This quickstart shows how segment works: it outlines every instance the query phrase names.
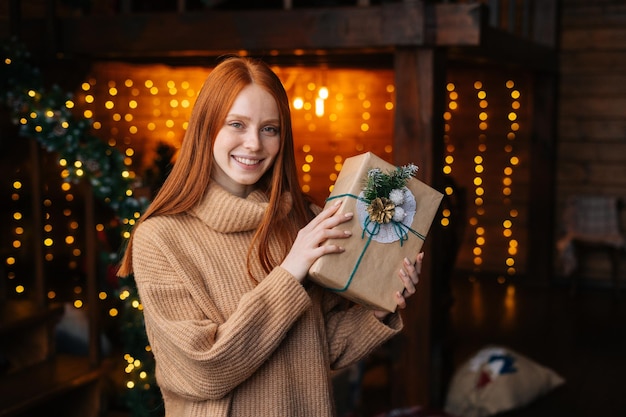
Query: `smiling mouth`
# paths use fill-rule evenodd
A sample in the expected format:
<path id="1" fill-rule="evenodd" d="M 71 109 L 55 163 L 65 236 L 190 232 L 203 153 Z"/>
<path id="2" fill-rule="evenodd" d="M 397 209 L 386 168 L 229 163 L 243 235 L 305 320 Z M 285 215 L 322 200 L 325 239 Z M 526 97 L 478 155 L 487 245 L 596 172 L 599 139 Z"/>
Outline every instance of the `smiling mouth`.
<path id="1" fill-rule="evenodd" d="M 234 156 L 233 157 L 236 161 L 240 163 L 248 166 L 252 166 L 260 164 L 261 160 L 257 159 L 251 159 Z"/>

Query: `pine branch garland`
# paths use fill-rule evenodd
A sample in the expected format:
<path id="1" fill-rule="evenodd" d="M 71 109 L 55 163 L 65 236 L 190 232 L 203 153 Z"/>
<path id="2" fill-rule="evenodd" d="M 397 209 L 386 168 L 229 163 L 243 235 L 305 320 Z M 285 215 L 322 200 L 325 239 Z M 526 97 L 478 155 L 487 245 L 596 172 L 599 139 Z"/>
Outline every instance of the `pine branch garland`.
<path id="1" fill-rule="evenodd" d="M 0 105 L 8 109 L 13 123 L 18 126 L 20 136 L 37 140 L 47 151 L 58 154 L 60 164 L 69 173 L 65 180 L 75 182 L 86 180 L 91 184 L 95 197 L 107 204 L 115 213 L 123 226 L 122 232 L 126 232 L 149 204 L 146 198 L 135 198 L 132 191 L 133 181 L 124 162 L 124 154 L 92 133 L 93 121 L 75 114 L 72 94 L 61 90 L 56 84 L 44 90 L 41 71 L 29 63 L 30 54 L 16 38 L 0 43 Z M 161 395 L 154 376 L 154 360 L 151 352 L 145 349 L 148 345 L 142 311 L 131 303 L 139 300 L 136 285 L 132 276 L 122 280 L 120 292 L 125 293 L 124 326 L 121 331 L 128 358 L 133 363 L 141 363 L 140 367 L 127 368 L 127 377 L 134 385 L 125 390 L 122 394 L 133 417 L 161 416 L 163 412 Z M 111 262 L 115 263 L 118 254 L 112 253 Z"/>
<path id="2" fill-rule="evenodd" d="M 398 167 L 394 170 L 384 173 L 378 168 L 370 169 L 368 173 L 363 190 L 364 196 L 368 201 L 372 201 L 377 198 L 388 198 L 392 190 L 401 189 L 406 186 L 408 179 L 415 175 L 418 169 L 414 164 L 409 164 L 401 167 Z"/>

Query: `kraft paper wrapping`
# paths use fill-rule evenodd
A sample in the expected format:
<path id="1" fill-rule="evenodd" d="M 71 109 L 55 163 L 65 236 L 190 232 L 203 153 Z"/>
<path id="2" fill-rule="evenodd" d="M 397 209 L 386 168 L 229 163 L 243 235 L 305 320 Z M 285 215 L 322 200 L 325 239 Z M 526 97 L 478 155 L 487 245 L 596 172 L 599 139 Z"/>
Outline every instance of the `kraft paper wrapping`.
<path id="1" fill-rule="evenodd" d="M 415 209 L 411 220 L 407 215 L 410 226 L 396 227 L 390 226 L 396 235 L 395 240 L 387 243 L 380 243 L 392 239 L 384 236 L 391 229 L 381 230 L 380 236 L 374 236 L 366 230 L 372 230 L 371 223 L 367 226 L 367 219 L 363 219 L 363 209 L 367 204 L 357 198 L 363 189 L 369 169 L 378 168 L 385 172 L 396 170 L 394 166 L 369 152 L 346 159 L 336 181 L 332 192 L 326 201 L 326 206 L 334 204 L 339 199 L 343 200 L 340 213 L 353 212 L 354 218 L 338 227 L 352 230 L 352 236 L 347 239 L 330 240 L 324 244 L 334 243 L 346 248 L 344 253 L 323 256 L 316 261 L 309 270 L 309 276 L 311 280 L 359 304 L 376 309 L 394 312 L 397 306 L 394 295 L 398 291 L 402 291 L 404 286 L 398 274 L 405 256 L 413 261 L 421 249 L 442 199 L 442 194 L 413 177 L 408 180 L 406 187 L 415 201 L 409 203 L 409 210 Z M 397 235 L 402 235 L 401 240 Z"/>

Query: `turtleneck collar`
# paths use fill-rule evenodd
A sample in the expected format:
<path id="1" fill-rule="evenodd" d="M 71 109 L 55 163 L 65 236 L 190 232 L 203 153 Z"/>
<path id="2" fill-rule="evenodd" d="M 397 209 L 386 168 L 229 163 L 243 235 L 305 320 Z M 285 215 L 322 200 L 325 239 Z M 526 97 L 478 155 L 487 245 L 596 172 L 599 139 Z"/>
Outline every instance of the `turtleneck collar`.
<path id="1" fill-rule="evenodd" d="M 215 230 L 222 233 L 232 233 L 250 231 L 258 228 L 269 205 L 268 197 L 260 190 L 253 191 L 245 198 L 238 197 L 227 191 L 216 182 L 212 181 L 203 199 L 192 209 L 191 213 Z M 282 197 L 281 212 L 284 216 L 291 210 L 292 202 L 290 195 L 286 194 Z"/>
<path id="2" fill-rule="evenodd" d="M 191 210 L 192 214 L 196 216 L 213 229 L 222 233 L 231 233 L 249 231 L 257 228 L 261 223 L 264 213 L 268 206 L 268 199 L 261 191 L 257 190 L 253 191 L 245 198 L 238 197 L 230 193 L 213 181 L 209 185 L 207 192 L 203 199 Z"/>

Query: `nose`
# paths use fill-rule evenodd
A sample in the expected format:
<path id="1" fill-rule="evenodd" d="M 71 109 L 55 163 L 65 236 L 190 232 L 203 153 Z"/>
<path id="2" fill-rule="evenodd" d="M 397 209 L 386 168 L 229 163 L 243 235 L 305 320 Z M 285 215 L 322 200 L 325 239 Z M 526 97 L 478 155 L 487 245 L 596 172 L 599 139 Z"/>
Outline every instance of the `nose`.
<path id="1" fill-rule="evenodd" d="M 262 148 L 262 143 L 260 137 L 259 131 L 256 129 L 250 129 L 246 134 L 244 138 L 244 144 L 243 144 L 246 149 L 254 150 L 258 150 Z"/>

